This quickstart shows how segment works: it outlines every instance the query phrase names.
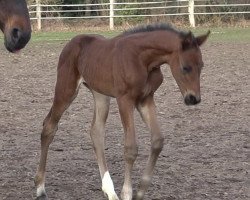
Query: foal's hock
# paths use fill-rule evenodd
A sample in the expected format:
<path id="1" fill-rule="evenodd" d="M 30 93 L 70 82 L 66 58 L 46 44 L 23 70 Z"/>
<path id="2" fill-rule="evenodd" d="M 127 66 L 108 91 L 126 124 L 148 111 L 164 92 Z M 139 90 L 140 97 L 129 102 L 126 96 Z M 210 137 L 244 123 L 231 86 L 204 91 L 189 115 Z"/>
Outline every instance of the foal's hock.
<path id="1" fill-rule="evenodd" d="M 163 76 L 161 72 L 161 65 L 165 63 L 169 64 L 172 73 L 177 83 L 184 98 L 185 105 L 195 105 L 201 101 L 200 92 L 200 75 L 203 64 L 200 47 L 206 40 L 210 33 L 196 37 L 190 32 L 185 32 L 179 31 L 166 24 L 157 24 L 155 25 L 141 26 L 125 32 L 113 38 L 109 39 L 99 35 L 79 35 L 72 39 L 64 48 L 60 56 L 57 74 L 57 79 L 53 104 L 47 116 L 44 121 L 41 137 L 41 153 L 40 162 L 35 180 L 37 191 L 37 199 L 46 199 L 45 184 L 45 170 L 47 157 L 49 146 L 53 139 L 57 129 L 58 123 L 62 115 L 77 95 L 80 84 L 82 83 L 89 88 L 93 95 L 95 108 L 90 134 L 96 155 L 102 181 L 102 190 L 107 196 L 109 200 L 117 200 L 119 199 L 114 189 L 113 183 L 109 173 L 104 154 L 104 129 L 109 109 L 110 97 L 116 98 L 120 115 L 124 129 L 125 139 L 124 144 L 125 174 L 125 178 L 121 194 L 121 200 L 133 200 L 131 176 L 132 169 L 138 153 L 136 141 L 134 119 L 134 111 L 137 109 L 151 132 L 151 149 L 146 167 L 141 180 L 135 199 L 139 200 L 143 198 L 146 191 L 149 186 L 157 159 L 163 147 L 163 142 L 164 138 L 160 131 L 156 115 L 156 111 L 154 99 L 154 94 L 163 81 Z"/>

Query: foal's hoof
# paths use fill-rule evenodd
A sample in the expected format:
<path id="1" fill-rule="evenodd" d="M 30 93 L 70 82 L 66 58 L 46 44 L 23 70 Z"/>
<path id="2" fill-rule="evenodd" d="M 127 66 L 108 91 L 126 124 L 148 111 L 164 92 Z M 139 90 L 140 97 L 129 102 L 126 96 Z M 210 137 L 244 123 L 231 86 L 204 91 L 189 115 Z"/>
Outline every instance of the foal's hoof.
<path id="1" fill-rule="evenodd" d="M 48 200 L 48 198 L 46 194 L 43 194 L 43 195 L 36 198 L 36 200 Z"/>
<path id="2" fill-rule="evenodd" d="M 107 200 L 119 200 L 118 196 L 116 194 L 106 195 L 108 194 L 104 192 L 104 196 L 107 198 L 109 199 Z"/>

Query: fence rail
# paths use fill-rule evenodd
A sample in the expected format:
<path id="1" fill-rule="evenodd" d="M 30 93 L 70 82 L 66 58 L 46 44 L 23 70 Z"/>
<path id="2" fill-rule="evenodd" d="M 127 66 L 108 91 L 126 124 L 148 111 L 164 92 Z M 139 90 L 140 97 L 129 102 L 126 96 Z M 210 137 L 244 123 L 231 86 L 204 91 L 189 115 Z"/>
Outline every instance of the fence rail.
<path id="1" fill-rule="evenodd" d="M 91 4 L 80 4 L 58 5 L 41 4 L 40 0 L 36 0 L 36 4 L 29 6 L 29 11 L 31 20 L 37 21 L 37 29 L 40 30 L 42 25 L 43 20 L 77 19 L 98 19 L 102 18 L 109 19 L 109 26 L 112 31 L 115 27 L 114 18 L 122 18 L 145 17 L 173 16 L 187 16 L 191 27 L 195 27 L 195 16 L 202 15 L 240 15 L 238 14 L 246 15 L 250 18 L 250 4 L 244 3 L 240 4 L 240 3 L 226 3 L 212 4 L 211 1 L 201 0 L 184 0 L 166 1 L 130 2 L 115 2 L 115 0 L 110 0 L 109 3 Z M 77 16 L 68 16 L 67 13 L 72 15 L 77 14 Z M 90 9 L 90 7 L 95 7 L 95 9 Z M 96 13 L 94 15 L 90 13 Z"/>

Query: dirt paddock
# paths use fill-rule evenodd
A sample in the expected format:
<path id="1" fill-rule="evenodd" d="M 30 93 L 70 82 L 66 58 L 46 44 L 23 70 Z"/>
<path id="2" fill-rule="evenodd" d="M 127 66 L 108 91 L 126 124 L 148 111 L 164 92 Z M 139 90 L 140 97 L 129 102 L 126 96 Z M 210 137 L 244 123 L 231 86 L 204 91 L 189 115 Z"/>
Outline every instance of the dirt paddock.
<path id="1" fill-rule="evenodd" d="M 161 129 L 165 136 L 165 145 L 158 161 L 150 188 L 146 195 L 145 200 L 246 200 L 250 198 L 249 166 L 250 156 L 250 61 L 249 57 L 250 43 L 225 43 L 209 42 L 202 48 L 205 67 L 202 73 L 202 102 L 197 106 L 188 107 L 184 105 L 181 95 L 167 65 L 162 67 L 165 78 L 164 82 L 156 94 L 158 117 L 161 125 Z M 56 67 L 59 54 L 65 42 L 59 43 L 30 43 L 27 48 L 18 55 L 8 54 L 1 43 L 0 50 L 0 200 L 8 200 L 35 199 L 35 191 L 33 180 L 37 166 L 40 147 L 40 135 L 43 120 L 50 108 L 52 101 L 56 75 Z M 65 113 L 62 119 L 56 136 L 50 148 L 47 172 L 46 189 L 51 200 L 104 200 L 102 192 L 97 163 L 93 152 L 89 135 L 89 130 L 93 113 L 93 103 L 91 95 L 87 89 L 82 86 L 78 96 L 72 105 Z M 122 188 L 124 164 L 123 159 L 123 133 L 116 103 L 113 99 L 106 128 L 106 154 L 111 174 L 118 195 Z M 136 189 L 150 149 L 150 134 L 137 113 L 136 116 L 136 128 L 138 137 L 139 155 L 134 167 L 133 176 L 134 191 Z"/>

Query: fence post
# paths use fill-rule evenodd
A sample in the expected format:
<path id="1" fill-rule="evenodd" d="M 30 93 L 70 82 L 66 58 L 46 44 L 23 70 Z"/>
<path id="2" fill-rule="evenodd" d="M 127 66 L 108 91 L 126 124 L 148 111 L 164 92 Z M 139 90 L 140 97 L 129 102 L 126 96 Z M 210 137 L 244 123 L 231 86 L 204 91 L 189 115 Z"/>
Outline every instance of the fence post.
<path id="1" fill-rule="evenodd" d="M 189 19 L 190 25 L 191 27 L 195 27 L 195 23 L 194 12 L 194 0 L 189 0 L 188 11 L 189 15 Z"/>
<path id="2" fill-rule="evenodd" d="M 109 21 L 110 25 L 110 30 L 114 30 L 114 1 L 116 0 L 110 0 L 110 21 L 109 19 L 110 23 Z"/>
<path id="3" fill-rule="evenodd" d="M 37 25 L 37 29 L 40 30 L 41 30 L 41 7 L 40 0 L 36 0 L 36 4 L 37 8 L 36 6 L 36 11 Z"/>

